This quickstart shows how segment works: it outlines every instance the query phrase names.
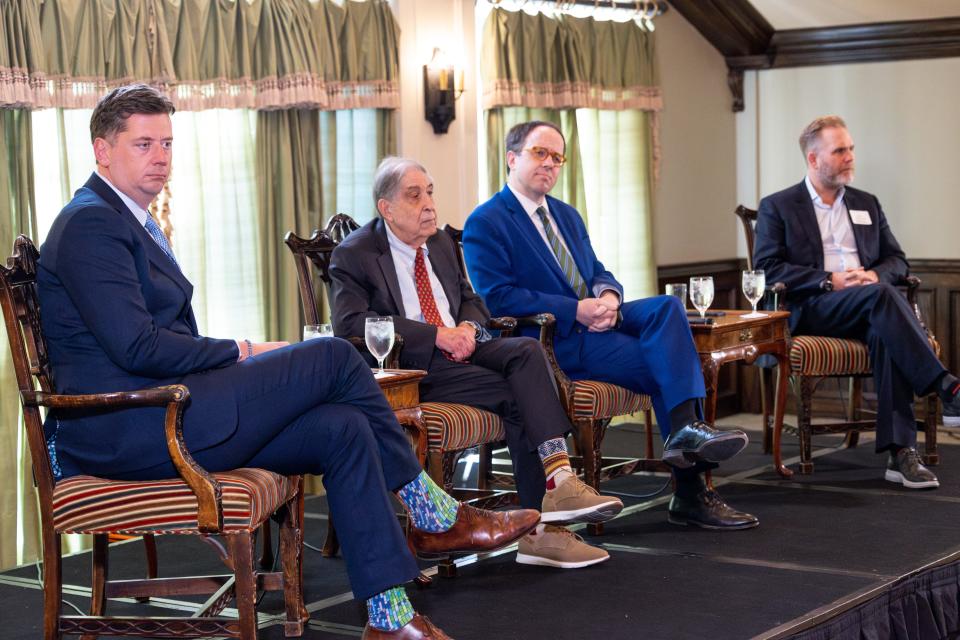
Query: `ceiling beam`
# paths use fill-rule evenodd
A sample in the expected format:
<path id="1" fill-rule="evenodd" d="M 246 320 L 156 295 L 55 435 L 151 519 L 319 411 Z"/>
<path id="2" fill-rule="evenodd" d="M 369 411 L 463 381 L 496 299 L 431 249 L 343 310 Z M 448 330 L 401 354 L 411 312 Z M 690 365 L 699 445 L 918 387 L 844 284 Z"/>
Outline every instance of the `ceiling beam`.
<path id="1" fill-rule="evenodd" d="M 725 58 L 728 68 L 728 83 L 733 94 L 733 111 L 743 110 L 743 71 L 791 67 L 960 56 L 960 18 L 946 18 L 775 31 L 748 0 L 670 0 L 675 9 L 689 21 Z"/>

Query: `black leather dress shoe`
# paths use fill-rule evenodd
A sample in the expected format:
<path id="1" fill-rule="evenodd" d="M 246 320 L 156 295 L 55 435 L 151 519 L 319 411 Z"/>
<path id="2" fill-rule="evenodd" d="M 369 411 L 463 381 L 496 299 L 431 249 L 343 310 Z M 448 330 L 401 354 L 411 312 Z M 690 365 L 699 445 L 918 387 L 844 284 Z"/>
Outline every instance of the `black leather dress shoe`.
<path id="1" fill-rule="evenodd" d="M 732 457 L 741 451 L 748 443 L 748 436 L 741 430 L 718 431 L 700 420 L 690 423 L 671 435 L 664 444 L 663 462 L 678 468 L 690 468 L 699 460 L 710 462 L 721 462 Z"/>
<path id="2" fill-rule="evenodd" d="M 708 529 L 721 530 L 734 530 L 751 528 L 758 526 L 759 522 L 757 518 L 751 514 L 739 511 L 727 505 L 717 492 L 711 489 L 706 489 L 690 499 L 675 494 L 670 501 L 668 509 L 668 521 L 673 524 L 682 525 L 693 525 Z"/>

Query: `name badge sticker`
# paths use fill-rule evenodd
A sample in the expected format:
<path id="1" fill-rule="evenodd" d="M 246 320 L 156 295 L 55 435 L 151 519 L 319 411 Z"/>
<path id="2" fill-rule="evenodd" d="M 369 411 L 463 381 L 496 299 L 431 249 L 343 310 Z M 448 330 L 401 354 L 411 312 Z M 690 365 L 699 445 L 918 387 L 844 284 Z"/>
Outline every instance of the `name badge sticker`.
<path id="1" fill-rule="evenodd" d="M 871 217 L 869 211 L 863 210 L 855 210 L 851 209 L 849 212 L 853 224 L 862 225 L 868 225 L 872 224 Z"/>

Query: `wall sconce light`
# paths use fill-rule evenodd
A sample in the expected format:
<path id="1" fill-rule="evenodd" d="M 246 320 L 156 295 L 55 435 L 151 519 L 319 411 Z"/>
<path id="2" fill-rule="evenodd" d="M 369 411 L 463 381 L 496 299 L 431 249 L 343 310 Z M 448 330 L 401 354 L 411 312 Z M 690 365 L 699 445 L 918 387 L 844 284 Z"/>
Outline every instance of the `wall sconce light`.
<path id="1" fill-rule="evenodd" d="M 423 67 L 424 87 L 425 119 L 431 123 L 435 134 L 442 134 L 447 133 L 450 122 L 455 119 L 455 101 L 463 94 L 463 73 L 462 69 L 455 77 L 454 67 L 440 48 L 434 48 L 431 61 Z"/>

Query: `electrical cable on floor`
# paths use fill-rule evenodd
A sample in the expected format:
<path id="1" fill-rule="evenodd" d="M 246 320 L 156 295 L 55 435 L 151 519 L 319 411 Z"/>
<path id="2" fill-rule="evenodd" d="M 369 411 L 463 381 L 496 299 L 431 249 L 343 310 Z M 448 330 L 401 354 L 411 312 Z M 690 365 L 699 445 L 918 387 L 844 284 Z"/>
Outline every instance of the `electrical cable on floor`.
<path id="1" fill-rule="evenodd" d="M 653 492 L 644 494 L 637 494 L 626 492 L 604 490 L 603 495 L 611 495 L 640 499 L 641 500 L 650 499 L 662 493 L 672 484 L 673 481 L 672 476 L 667 478 L 663 485 Z"/>

